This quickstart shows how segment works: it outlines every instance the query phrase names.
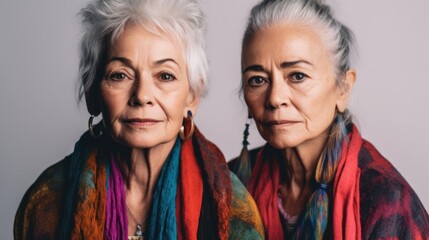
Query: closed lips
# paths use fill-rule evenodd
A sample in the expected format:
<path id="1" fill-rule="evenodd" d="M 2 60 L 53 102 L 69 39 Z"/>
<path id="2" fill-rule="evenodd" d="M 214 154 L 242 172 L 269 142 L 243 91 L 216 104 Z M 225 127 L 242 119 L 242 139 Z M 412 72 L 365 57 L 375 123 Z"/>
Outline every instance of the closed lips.
<path id="1" fill-rule="evenodd" d="M 153 119 L 145 118 L 143 119 L 139 118 L 132 118 L 128 119 L 125 119 L 124 122 L 130 122 L 128 123 L 137 122 L 160 122 L 162 121 Z"/>
<path id="2" fill-rule="evenodd" d="M 124 122 L 131 125 L 136 126 L 149 126 L 154 125 L 162 121 L 154 119 L 144 118 L 145 119 L 137 118 L 133 118 L 129 119 L 124 119 Z"/>
<path id="3" fill-rule="evenodd" d="M 282 120 L 274 120 L 272 121 L 265 121 L 264 124 L 265 125 L 271 126 L 276 125 L 291 125 L 297 123 L 298 123 L 298 121 Z"/>

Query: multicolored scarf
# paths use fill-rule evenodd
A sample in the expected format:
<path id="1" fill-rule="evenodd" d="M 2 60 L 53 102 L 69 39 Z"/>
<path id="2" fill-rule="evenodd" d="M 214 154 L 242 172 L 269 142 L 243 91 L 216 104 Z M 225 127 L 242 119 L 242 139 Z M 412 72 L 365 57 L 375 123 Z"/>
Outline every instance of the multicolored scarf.
<path id="1" fill-rule="evenodd" d="M 112 153 L 108 139 L 94 139 L 86 132 L 77 143 L 73 153 L 61 161 L 46 169 L 24 195 L 15 217 L 14 232 L 15 239 L 123 239 L 127 237 L 128 226 L 125 199 L 125 187 L 121 172 L 117 163 L 121 161 L 120 157 Z M 157 183 L 156 195 L 162 198 L 152 207 L 152 212 L 158 212 L 150 216 L 149 236 L 155 239 L 165 238 L 172 239 L 222 239 L 264 239 L 263 227 L 256 205 L 248 192 L 235 175 L 229 172 L 224 156 L 218 148 L 195 129 L 192 139 L 177 142 L 161 171 L 162 175 Z M 165 193 L 163 188 L 168 185 L 170 190 Z M 175 192 L 173 184 L 177 187 Z"/>
<path id="2" fill-rule="evenodd" d="M 175 201 L 176 197 L 177 181 L 179 170 L 179 163 L 181 144 L 180 139 L 177 139 L 175 144 L 172 150 L 162 168 L 154 193 L 152 210 L 150 214 L 150 221 L 149 228 L 146 236 L 150 239 L 177 239 L 176 216 L 175 212 L 176 206 Z M 126 211 L 124 182 L 122 176 L 113 154 L 110 166 L 110 172 L 108 184 L 108 189 L 106 210 L 105 239 L 127 239 L 127 229 L 128 225 Z"/>
<path id="3" fill-rule="evenodd" d="M 362 140 L 356 128 L 353 126 L 351 133 L 349 135 L 350 142 L 343 143 L 342 153 L 333 186 L 333 230 L 333 235 L 334 239 L 360 239 L 361 228 L 360 224 L 359 201 L 359 176 L 360 172 L 358 166 L 358 154 L 362 144 Z M 284 234 L 279 213 L 277 193 L 279 186 L 279 162 L 280 156 L 279 151 L 267 144 L 261 150 L 258 154 L 256 160 L 249 183 L 248 190 L 254 198 L 259 209 L 265 229 L 267 239 L 284 239 Z"/>
<path id="4" fill-rule="evenodd" d="M 225 161 L 222 164 L 219 160 L 224 159 L 219 150 L 204 138 L 199 131 L 195 129 L 194 140 L 199 148 L 195 154 L 193 140 L 191 139 L 182 143 L 178 140 L 163 167 L 155 189 L 148 232 L 149 239 L 197 239 L 199 216 L 201 210 L 203 193 L 203 173 L 207 176 L 206 180 L 211 191 L 218 218 L 218 232 L 220 239 L 227 239 L 229 227 L 229 204 L 231 200 L 231 182 Z M 119 239 L 127 236 L 127 224 L 125 202 L 124 185 L 114 158 L 109 162 L 106 154 L 100 153 L 101 145 L 88 144 L 91 137 L 86 133 L 77 144 L 73 154 L 76 160 L 71 162 L 69 179 L 72 187 L 67 193 L 64 215 L 61 226 L 60 239 L 77 239 L 81 238 L 90 239 Z M 196 154 L 201 155 L 201 163 L 197 159 Z M 184 221 L 176 221 L 177 218 Z"/>

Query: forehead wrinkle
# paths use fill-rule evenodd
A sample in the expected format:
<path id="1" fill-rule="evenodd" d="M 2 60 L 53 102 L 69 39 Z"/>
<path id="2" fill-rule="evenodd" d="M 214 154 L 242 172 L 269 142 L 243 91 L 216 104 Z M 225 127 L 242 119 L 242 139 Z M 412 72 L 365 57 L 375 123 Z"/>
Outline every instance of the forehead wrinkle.
<path id="1" fill-rule="evenodd" d="M 164 64 L 172 63 L 178 67 L 180 71 L 181 69 L 181 67 L 179 63 L 172 58 L 167 57 L 167 58 L 162 59 L 154 61 L 153 64 L 157 66 L 160 66 Z"/>
<path id="2" fill-rule="evenodd" d="M 120 62 L 125 65 L 129 67 L 133 67 L 132 61 L 129 59 L 125 57 L 118 56 L 114 56 L 109 59 L 108 58 L 107 64 L 111 64 L 109 63 L 117 61 Z"/>

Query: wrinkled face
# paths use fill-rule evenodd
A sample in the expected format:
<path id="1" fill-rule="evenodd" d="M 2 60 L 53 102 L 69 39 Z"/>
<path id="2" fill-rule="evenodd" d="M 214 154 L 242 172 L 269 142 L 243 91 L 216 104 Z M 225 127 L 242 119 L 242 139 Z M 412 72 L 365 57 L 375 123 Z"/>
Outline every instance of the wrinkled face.
<path id="1" fill-rule="evenodd" d="M 244 43 L 242 59 L 242 76 L 244 97 L 250 111 L 263 138 L 274 147 L 281 149 L 288 147 L 295 147 L 326 135 L 336 113 L 336 106 L 341 100 L 341 92 L 335 83 L 334 66 L 331 60 L 331 53 L 326 49 L 317 33 L 311 28 L 300 25 L 284 25 L 275 27 L 266 28 L 259 31 L 252 36 Z"/>
<path id="2" fill-rule="evenodd" d="M 100 89 L 102 101 L 102 108 L 104 122 L 114 140 L 130 147 L 141 148 L 149 148 L 175 141 L 182 123 L 183 117 L 187 116 L 187 109 L 195 113 L 198 100 L 190 91 L 183 47 L 179 42 L 163 34 L 156 35 L 137 25 L 127 25 L 122 35 L 112 45 L 109 52 L 104 77 L 101 82 Z"/>

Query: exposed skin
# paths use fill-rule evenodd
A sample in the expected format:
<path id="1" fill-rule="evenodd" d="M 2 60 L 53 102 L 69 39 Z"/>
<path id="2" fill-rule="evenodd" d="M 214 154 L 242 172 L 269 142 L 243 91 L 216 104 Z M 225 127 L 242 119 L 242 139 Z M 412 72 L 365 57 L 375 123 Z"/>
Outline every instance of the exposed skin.
<path id="1" fill-rule="evenodd" d="M 280 170 L 282 178 L 279 191 L 285 210 L 291 215 L 297 215 L 304 209 L 309 198 L 315 189 L 315 170 L 328 137 L 330 127 L 337 111 L 341 112 L 345 110 L 350 93 L 355 80 L 355 70 L 350 70 L 341 78 L 345 85 L 341 88 L 336 85 L 335 65 L 332 61 L 332 54 L 324 45 L 317 31 L 308 26 L 295 24 L 263 28 L 252 35 L 244 42 L 242 54 L 243 86 L 244 98 L 251 114 L 262 137 L 275 148 L 282 150 L 284 159 Z"/>
<path id="2" fill-rule="evenodd" d="M 186 62 L 182 43 L 164 34 L 153 34 L 140 25 L 130 24 L 125 27 L 123 34 L 110 46 L 104 77 L 100 85 L 103 119 L 105 125 L 113 140 L 126 149 L 127 157 L 119 162 L 126 182 L 126 203 L 132 214 L 128 213 L 128 235 L 135 235 L 136 223 L 142 223 L 148 216 L 148 212 L 151 206 L 154 188 L 162 167 L 175 142 L 183 120 L 187 115 L 188 110 L 195 114 L 200 99 L 193 94 L 189 87 Z"/>

